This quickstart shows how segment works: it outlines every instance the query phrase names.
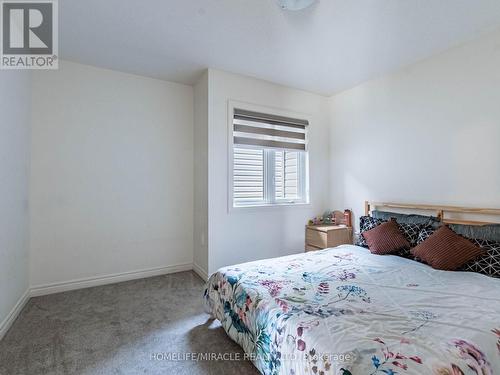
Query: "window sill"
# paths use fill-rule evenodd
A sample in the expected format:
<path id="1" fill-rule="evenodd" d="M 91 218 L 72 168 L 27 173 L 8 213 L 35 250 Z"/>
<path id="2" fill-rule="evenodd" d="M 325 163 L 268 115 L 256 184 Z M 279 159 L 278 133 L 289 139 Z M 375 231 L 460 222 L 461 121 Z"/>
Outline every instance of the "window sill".
<path id="1" fill-rule="evenodd" d="M 263 204 L 259 204 L 243 206 L 231 206 L 229 210 L 231 212 L 251 211 L 254 210 L 270 210 L 284 208 L 288 209 L 296 207 L 297 208 L 310 208 L 312 203 L 305 203 L 307 202 L 299 203 L 293 203 L 283 202 L 285 203 Z"/>

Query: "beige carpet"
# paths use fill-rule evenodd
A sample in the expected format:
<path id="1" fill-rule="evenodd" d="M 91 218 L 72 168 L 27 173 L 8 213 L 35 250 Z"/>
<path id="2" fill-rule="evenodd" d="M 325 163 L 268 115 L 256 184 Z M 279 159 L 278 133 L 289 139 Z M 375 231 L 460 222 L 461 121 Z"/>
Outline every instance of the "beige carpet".
<path id="1" fill-rule="evenodd" d="M 191 271 L 174 274 L 34 298 L 30 300 L 8 333 L 0 343 L 0 375 L 23 374 L 29 375 L 54 374 L 174 374 L 178 375 L 215 374 L 259 374 L 252 364 L 246 361 L 216 361 L 174 360 L 174 356 L 185 357 L 185 353 L 217 353 L 211 355 L 218 356 L 223 353 L 232 353 L 231 358 L 243 355 L 240 347 L 227 337 L 217 321 L 209 320 L 209 316 L 202 311 L 203 281 Z"/>

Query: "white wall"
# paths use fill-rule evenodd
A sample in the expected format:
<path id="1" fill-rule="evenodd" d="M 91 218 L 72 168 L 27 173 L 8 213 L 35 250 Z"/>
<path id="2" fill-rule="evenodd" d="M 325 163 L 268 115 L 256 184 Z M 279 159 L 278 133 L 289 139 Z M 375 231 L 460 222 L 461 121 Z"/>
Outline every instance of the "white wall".
<path id="1" fill-rule="evenodd" d="M 208 71 L 206 71 L 194 87 L 194 201 L 193 234 L 194 254 L 193 261 L 195 270 L 205 278 L 208 272 L 208 242 L 207 238 L 208 232 L 208 110 Z"/>
<path id="2" fill-rule="evenodd" d="M 0 328 L 5 328 L 3 322 L 23 294 L 27 291 L 29 283 L 28 244 L 28 193 L 30 130 L 30 107 L 31 103 L 30 86 L 30 73 L 17 71 L 0 71 L 0 227 Z"/>
<path id="3" fill-rule="evenodd" d="M 209 115 L 208 185 L 209 243 L 209 272 L 213 272 L 219 267 L 251 260 L 275 257 L 304 251 L 304 226 L 309 218 L 324 211 L 328 202 L 329 135 L 328 112 L 328 100 L 321 96 L 255 79 L 209 69 L 208 101 Z M 290 111 L 304 113 L 310 115 L 309 141 L 310 147 L 310 191 L 311 205 L 304 207 L 275 207 L 240 209 L 228 212 L 228 100 L 233 100 Z"/>
<path id="4" fill-rule="evenodd" d="M 33 72 L 30 203 L 31 285 L 36 286 L 154 268 L 194 264 L 202 272 L 210 273 L 222 266 L 256 259 L 273 257 L 303 251 L 304 225 L 309 218 L 329 208 L 354 208 L 356 216 L 362 214 L 364 199 L 499 207 L 500 189 L 500 105 L 500 31 L 388 76 L 371 81 L 331 98 L 324 97 L 251 78 L 210 69 L 193 88 L 186 86 L 62 61 L 60 71 Z M 307 114 L 310 119 L 310 206 L 278 207 L 228 210 L 228 104 L 231 100 Z M 2 251 L 7 251 L 0 266 L 0 288 L 9 283 L 8 292 L 0 294 L 0 319 L 28 285 L 22 268 L 26 261 L 26 194 L 27 178 L 21 171 L 28 165 L 29 109 L 29 76 L 19 73 L 1 72 L 1 110 L 10 121 L 2 121 L 2 165 L 2 221 Z"/>
<path id="5" fill-rule="evenodd" d="M 34 286 L 146 269 L 193 263 L 193 91 L 192 87 L 61 61 L 59 71 L 36 71 L 33 78 L 33 119 L 31 185 L 31 281 Z"/>
<path id="6" fill-rule="evenodd" d="M 483 207 L 500 207 L 500 31 L 485 36 L 469 44 L 451 50 L 386 77 L 368 82 L 332 98 L 330 107 L 332 117 L 330 182 L 332 194 L 330 203 L 337 207 L 353 207 L 357 216 L 363 213 L 363 203 L 365 199 L 420 203 L 453 204 Z"/>

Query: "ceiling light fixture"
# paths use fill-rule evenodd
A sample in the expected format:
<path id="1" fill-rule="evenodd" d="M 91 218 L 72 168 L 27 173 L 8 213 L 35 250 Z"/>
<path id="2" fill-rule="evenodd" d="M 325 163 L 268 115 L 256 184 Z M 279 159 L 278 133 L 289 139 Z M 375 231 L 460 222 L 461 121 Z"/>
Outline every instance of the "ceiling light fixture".
<path id="1" fill-rule="evenodd" d="M 278 3 L 281 8 L 285 10 L 290 10 L 295 11 L 304 9 L 312 5 L 316 0 L 277 0 Z"/>

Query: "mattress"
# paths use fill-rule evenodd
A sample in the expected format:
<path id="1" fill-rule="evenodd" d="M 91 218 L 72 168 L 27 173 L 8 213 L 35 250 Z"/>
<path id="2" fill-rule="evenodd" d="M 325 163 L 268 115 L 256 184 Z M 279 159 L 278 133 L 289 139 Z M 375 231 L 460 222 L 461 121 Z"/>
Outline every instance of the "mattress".
<path id="1" fill-rule="evenodd" d="M 207 283 L 205 301 L 208 312 L 218 319 L 229 336 L 242 347 L 246 355 L 262 374 L 390 374 L 482 374 L 500 374 L 500 280 L 474 273 L 438 271 L 418 262 L 390 255 L 382 256 L 372 254 L 366 249 L 356 246 L 346 245 L 335 248 L 225 267 L 212 274 Z"/>

